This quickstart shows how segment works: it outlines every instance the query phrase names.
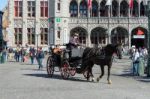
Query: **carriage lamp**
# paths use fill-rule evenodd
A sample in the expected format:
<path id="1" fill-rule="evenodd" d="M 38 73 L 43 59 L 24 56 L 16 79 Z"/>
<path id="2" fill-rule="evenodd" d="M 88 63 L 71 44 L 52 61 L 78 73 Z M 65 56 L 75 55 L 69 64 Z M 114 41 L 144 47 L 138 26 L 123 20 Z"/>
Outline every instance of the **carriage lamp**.
<path id="1" fill-rule="evenodd" d="M 148 59 L 147 62 L 148 60 L 147 67 L 147 77 L 150 77 L 150 0 L 148 0 L 147 3 L 147 7 L 148 7 L 147 11 L 148 17 Z"/>

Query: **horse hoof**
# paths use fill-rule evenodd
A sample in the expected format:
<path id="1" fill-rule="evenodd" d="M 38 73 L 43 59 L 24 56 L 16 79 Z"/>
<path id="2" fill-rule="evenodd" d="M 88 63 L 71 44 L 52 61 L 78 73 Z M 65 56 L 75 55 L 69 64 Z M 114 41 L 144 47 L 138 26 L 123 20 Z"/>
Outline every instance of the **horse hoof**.
<path id="1" fill-rule="evenodd" d="M 112 84 L 112 82 L 110 81 L 108 81 L 108 84 Z"/>
<path id="2" fill-rule="evenodd" d="M 87 81 L 90 81 L 90 78 L 87 78 Z"/>
<path id="3" fill-rule="evenodd" d="M 92 82 L 95 82 L 95 80 L 96 79 L 92 78 Z"/>
<path id="4" fill-rule="evenodd" d="M 97 82 L 99 82 L 100 78 L 97 78 Z"/>

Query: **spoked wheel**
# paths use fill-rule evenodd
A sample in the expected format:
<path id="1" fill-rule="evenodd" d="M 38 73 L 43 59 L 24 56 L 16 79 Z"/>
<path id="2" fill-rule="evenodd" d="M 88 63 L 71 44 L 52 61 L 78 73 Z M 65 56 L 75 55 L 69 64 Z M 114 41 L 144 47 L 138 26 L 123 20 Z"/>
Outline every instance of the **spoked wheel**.
<path id="1" fill-rule="evenodd" d="M 70 72 L 71 76 L 75 76 L 76 72 L 76 68 L 74 67 L 73 66 L 70 70 Z"/>
<path id="2" fill-rule="evenodd" d="M 52 57 L 50 55 L 47 60 L 47 73 L 49 77 L 52 77 L 54 73 L 54 62 Z"/>
<path id="3" fill-rule="evenodd" d="M 61 70 L 61 75 L 63 78 L 64 79 L 68 79 L 68 78 L 70 74 L 69 68 L 70 66 L 68 62 L 69 61 L 65 61 L 62 63 Z"/>

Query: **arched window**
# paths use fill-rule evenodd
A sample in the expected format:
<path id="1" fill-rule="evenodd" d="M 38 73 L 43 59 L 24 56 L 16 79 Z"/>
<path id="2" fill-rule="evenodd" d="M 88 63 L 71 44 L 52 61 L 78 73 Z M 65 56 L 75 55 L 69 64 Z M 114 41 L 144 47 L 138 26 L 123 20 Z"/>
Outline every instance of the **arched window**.
<path id="1" fill-rule="evenodd" d="M 123 0 L 120 5 L 120 16 L 127 17 L 128 17 L 128 12 L 129 6 L 126 0 Z"/>
<path id="2" fill-rule="evenodd" d="M 76 1 L 74 0 L 72 0 L 70 4 L 70 17 L 77 17 L 78 15 L 78 5 Z"/>
<path id="3" fill-rule="evenodd" d="M 131 15 L 135 17 L 138 17 L 139 15 L 139 9 L 138 2 L 134 0 L 133 3 L 133 11 L 131 8 L 131 12 L 132 14 Z"/>
<path id="4" fill-rule="evenodd" d="M 100 27 L 98 27 L 94 28 L 91 32 L 91 37 L 90 35 L 91 43 L 92 44 L 100 45 L 99 44 L 101 45 L 106 44 L 106 40 L 108 39 L 105 39 L 109 36 L 106 34 L 106 30 L 105 29 Z"/>
<path id="5" fill-rule="evenodd" d="M 113 0 L 112 3 L 112 15 L 113 17 L 117 17 L 118 15 L 118 9 L 119 11 L 118 7 L 119 5 L 117 1 L 115 0 Z"/>
<path id="6" fill-rule="evenodd" d="M 108 6 L 105 6 L 106 2 L 106 0 L 102 0 L 100 4 L 100 16 L 105 17 L 109 16 L 108 15 Z"/>
<path id="7" fill-rule="evenodd" d="M 80 27 L 77 27 L 73 29 L 70 31 L 70 36 L 71 36 L 75 33 L 79 34 L 79 40 L 80 44 L 86 45 L 86 40 L 87 32 L 84 28 Z"/>
<path id="8" fill-rule="evenodd" d="M 80 10 L 80 16 L 83 17 L 87 17 L 87 4 L 86 0 L 82 0 L 80 4 L 80 8 L 79 6 Z"/>
<path id="9" fill-rule="evenodd" d="M 143 0 L 140 4 L 140 16 L 146 16 L 146 12 L 145 9 L 146 11 L 146 7 L 143 3 Z"/>
<path id="10" fill-rule="evenodd" d="M 98 5 L 97 1 L 93 0 L 95 1 L 92 1 L 92 17 L 98 17 Z"/>

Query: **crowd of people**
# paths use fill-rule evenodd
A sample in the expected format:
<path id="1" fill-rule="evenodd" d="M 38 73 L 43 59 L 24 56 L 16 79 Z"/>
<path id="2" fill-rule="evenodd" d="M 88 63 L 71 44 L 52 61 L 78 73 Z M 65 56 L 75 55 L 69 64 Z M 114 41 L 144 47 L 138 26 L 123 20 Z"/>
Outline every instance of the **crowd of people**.
<path id="1" fill-rule="evenodd" d="M 133 74 L 133 75 L 140 76 L 144 75 L 144 73 L 146 69 L 147 60 L 148 56 L 148 52 L 147 48 L 143 47 L 142 49 L 142 47 L 136 48 L 135 46 L 131 46 L 133 47 L 129 50 L 130 59 L 132 59 Z"/>
<path id="2" fill-rule="evenodd" d="M 22 47 L 18 47 L 14 49 L 12 48 L 7 48 L 6 50 L 6 48 L 0 52 L 0 63 L 4 63 L 8 61 L 13 61 L 15 60 L 17 62 L 26 62 L 30 60 L 32 66 L 35 62 L 35 60 L 36 60 L 39 66 L 39 69 L 42 69 L 43 67 L 43 60 L 45 56 L 45 53 L 42 49 L 42 47 L 38 47 L 38 49 L 36 49 L 33 47 L 28 48 Z"/>

